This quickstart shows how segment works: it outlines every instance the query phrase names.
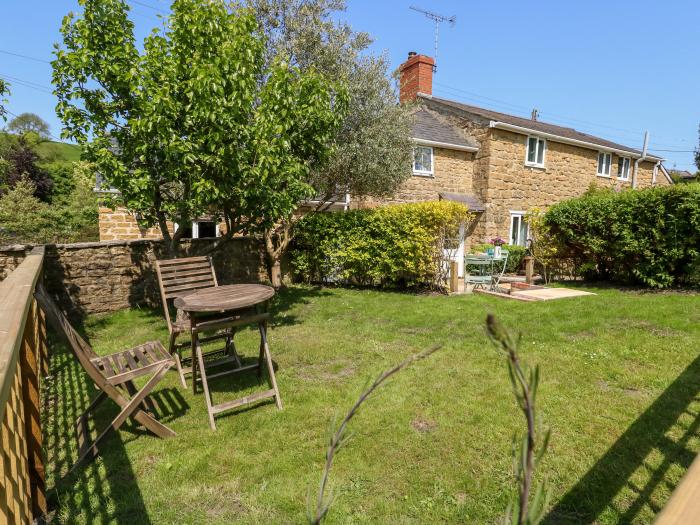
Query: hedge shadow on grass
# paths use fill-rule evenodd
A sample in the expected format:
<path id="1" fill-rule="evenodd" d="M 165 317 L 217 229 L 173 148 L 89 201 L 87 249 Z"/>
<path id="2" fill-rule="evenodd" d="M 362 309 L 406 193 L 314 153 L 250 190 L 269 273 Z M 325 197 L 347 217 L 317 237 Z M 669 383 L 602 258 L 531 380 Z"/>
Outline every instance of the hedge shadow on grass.
<path id="1" fill-rule="evenodd" d="M 691 405 L 700 403 L 700 356 L 698 356 L 652 404 L 628 428 L 625 432 L 567 494 L 556 504 L 543 521 L 545 525 L 576 523 L 593 523 L 608 507 L 613 507 L 617 515 L 617 523 L 632 523 L 645 506 L 649 506 L 657 514 L 663 505 L 653 501 L 652 496 L 657 487 L 662 486 L 673 489 L 666 477 L 668 470 L 675 466 L 687 470 L 697 454 L 688 448 L 689 443 L 700 432 L 700 412 Z M 615 508 L 615 496 L 627 486 L 635 492 L 632 502 L 619 509 Z M 630 479 L 642 465 L 649 469 L 649 475 L 643 486 L 639 487 Z M 657 466 L 650 466 L 645 458 L 656 449 L 663 458 Z M 667 435 L 673 431 L 682 435 L 674 440 Z M 688 424 L 679 420 L 685 416 L 693 420 Z"/>

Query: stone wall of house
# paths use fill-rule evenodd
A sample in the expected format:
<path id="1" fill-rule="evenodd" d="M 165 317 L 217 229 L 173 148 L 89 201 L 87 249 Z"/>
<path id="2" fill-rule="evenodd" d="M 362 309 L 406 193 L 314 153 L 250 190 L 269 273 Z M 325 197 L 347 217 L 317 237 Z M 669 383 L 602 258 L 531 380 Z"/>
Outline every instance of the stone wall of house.
<path id="1" fill-rule="evenodd" d="M 155 269 L 155 259 L 165 257 L 162 240 L 134 240 L 88 243 L 46 245 L 44 268 L 44 282 L 48 290 L 58 298 L 63 308 L 77 318 L 90 314 L 109 312 L 140 305 L 157 306 L 161 304 Z M 240 237 L 232 240 L 211 254 L 213 259 L 219 285 L 241 282 L 261 282 L 267 279 L 263 247 L 256 239 Z M 0 275 L 4 276 L 12 270 L 32 247 L 21 247 L 0 248 Z M 182 243 L 184 255 L 196 255 L 206 249 L 213 241 L 206 239 L 195 240 Z"/>
<path id="2" fill-rule="evenodd" d="M 433 176 L 412 175 L 392 198 L 387 199 L 382 203 L 391 204 L 435 200 L 439 200 L 439 192 L 464 193 L 473 194 L 473 185 L 474 153 L 440 148 L 433 148 Z"/>
<path id="3" fill-rule="evenodd" d="M 630 188 L 635 161 L 631 162 L 629 180 L 618 180 L 617 175 L 618 155 L 612 154 L 611 177 L 597 176 L 598 151 L 552 141 L 547 141 L 544 169 L 525 166 L 526 136 L 505 130 L 491 129 L 488 182 L 485 198 L 486 210 L 481 219 L 481 229 L 476 231 L 484 240 L 497 236 L 507 239 L 509 235 L 511 211 L 530 211 L 534 208 L 544 209 L 560 201 L 582 195 L 590 186 Z M 640 188 L 651 186 L 654 162 L 641 162 L 637 181 Z M 661 174 L 656 180 L 659 185 L 667 182 Z"/>

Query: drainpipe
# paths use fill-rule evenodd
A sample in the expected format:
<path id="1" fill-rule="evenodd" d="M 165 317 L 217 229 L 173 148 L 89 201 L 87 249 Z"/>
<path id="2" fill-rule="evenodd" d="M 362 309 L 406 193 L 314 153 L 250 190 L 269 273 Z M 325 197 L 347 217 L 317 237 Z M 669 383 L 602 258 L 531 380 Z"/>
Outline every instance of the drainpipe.
<path id="1" fill-rule="evenodd" d="M 639 163 L 647 158 L 647 154 L 648 142 L 649 135 L 648 131 L 645 131 L 643 147 L 642 156 L 635 161 L 634 170 L 632 181 L 632 187 L 634 190 L 637 186 L 637 180 L 639 165 Z"/>
<path id="2" fill-rule="evenodd" d="M 655 185 L 657 181 L 658 173 L 659 170 L 663 160 L 659 160 L 656 164 L 653 170 L 652 181 L 652 185 Z"/>

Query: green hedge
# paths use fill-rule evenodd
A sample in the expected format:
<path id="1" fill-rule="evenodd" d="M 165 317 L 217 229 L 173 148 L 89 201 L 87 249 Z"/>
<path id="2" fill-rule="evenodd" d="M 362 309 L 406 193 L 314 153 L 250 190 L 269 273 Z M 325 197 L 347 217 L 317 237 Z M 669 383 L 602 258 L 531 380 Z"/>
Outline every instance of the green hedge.
<path id="1" fill-rule="evenodd" d="M 520 270 L 527 251 L 526 247 L 517 245 L 504 245 L 502 249 L 508 251 L 508 258 L 505 271 L 508 273 L 516 273 Z M 493 244 L 479 244 L 472 246 L 470 251 L 475 254 L 486 252 L 488 248 L 493 248 Z"/>
<path id="2" fill-rule="evenodd" d="M 440 201 L 398 205 L 351 211 L 344 213 L 312 213 L 303 218 L 295 228 L 295 237 L 290 254 L 290 261 L 295 278 L 309 282 L 342 282 L 360 285 L 372 285 L 398 287 L 410 287 L 441 286 L 442 255 L 446 239 L 453 239 L 458 236 L 459 224 L 468 221 L 471 215 L 463 205 L 451 202 Z"/>
<path id="3" fill-rule="evenodd" d="M 547 236 L 554 245 L 558 256 L 573 259 L 581 275 L 662 288 L 672 286 L 700 286 L 700 185 L 679 185 L 645 190 L 616 192 L 609 190 L 591 192 L 585 196 L 560 203 L 550 208 L 542 219 L 547 232 Z"/>

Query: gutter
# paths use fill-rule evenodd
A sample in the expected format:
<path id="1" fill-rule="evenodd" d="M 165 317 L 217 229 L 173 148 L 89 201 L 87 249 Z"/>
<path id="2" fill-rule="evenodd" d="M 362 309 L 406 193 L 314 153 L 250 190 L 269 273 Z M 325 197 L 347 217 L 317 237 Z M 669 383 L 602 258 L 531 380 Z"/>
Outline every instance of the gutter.
<path id="1" fill-rule="evenodd" d="M 501 129 L 527 135 L 534 135 L 552 140 L 557 142 L 579 146 L 598 151 L 612 152 L 624 157 L 639 158 L 639 160 L 653 159 L 654 160 L 663 160 L 662 158 L 648 155 L 644 151 L 641 159 L 639 154 L 633 152 L 616 148 L 608 147 L 590 142 L 569 138 L 524 127 L 510 124 L 498 121 L 490 121 L 489 128 Z"/>
<path id="2" fill-rule="evenodd" d="M 476 152 L 480 149 L 478 147 L 448 143 L 416 138 L 411 139 L 419 145 L 438 147 L 455 150 L 470 152 Z"/>

